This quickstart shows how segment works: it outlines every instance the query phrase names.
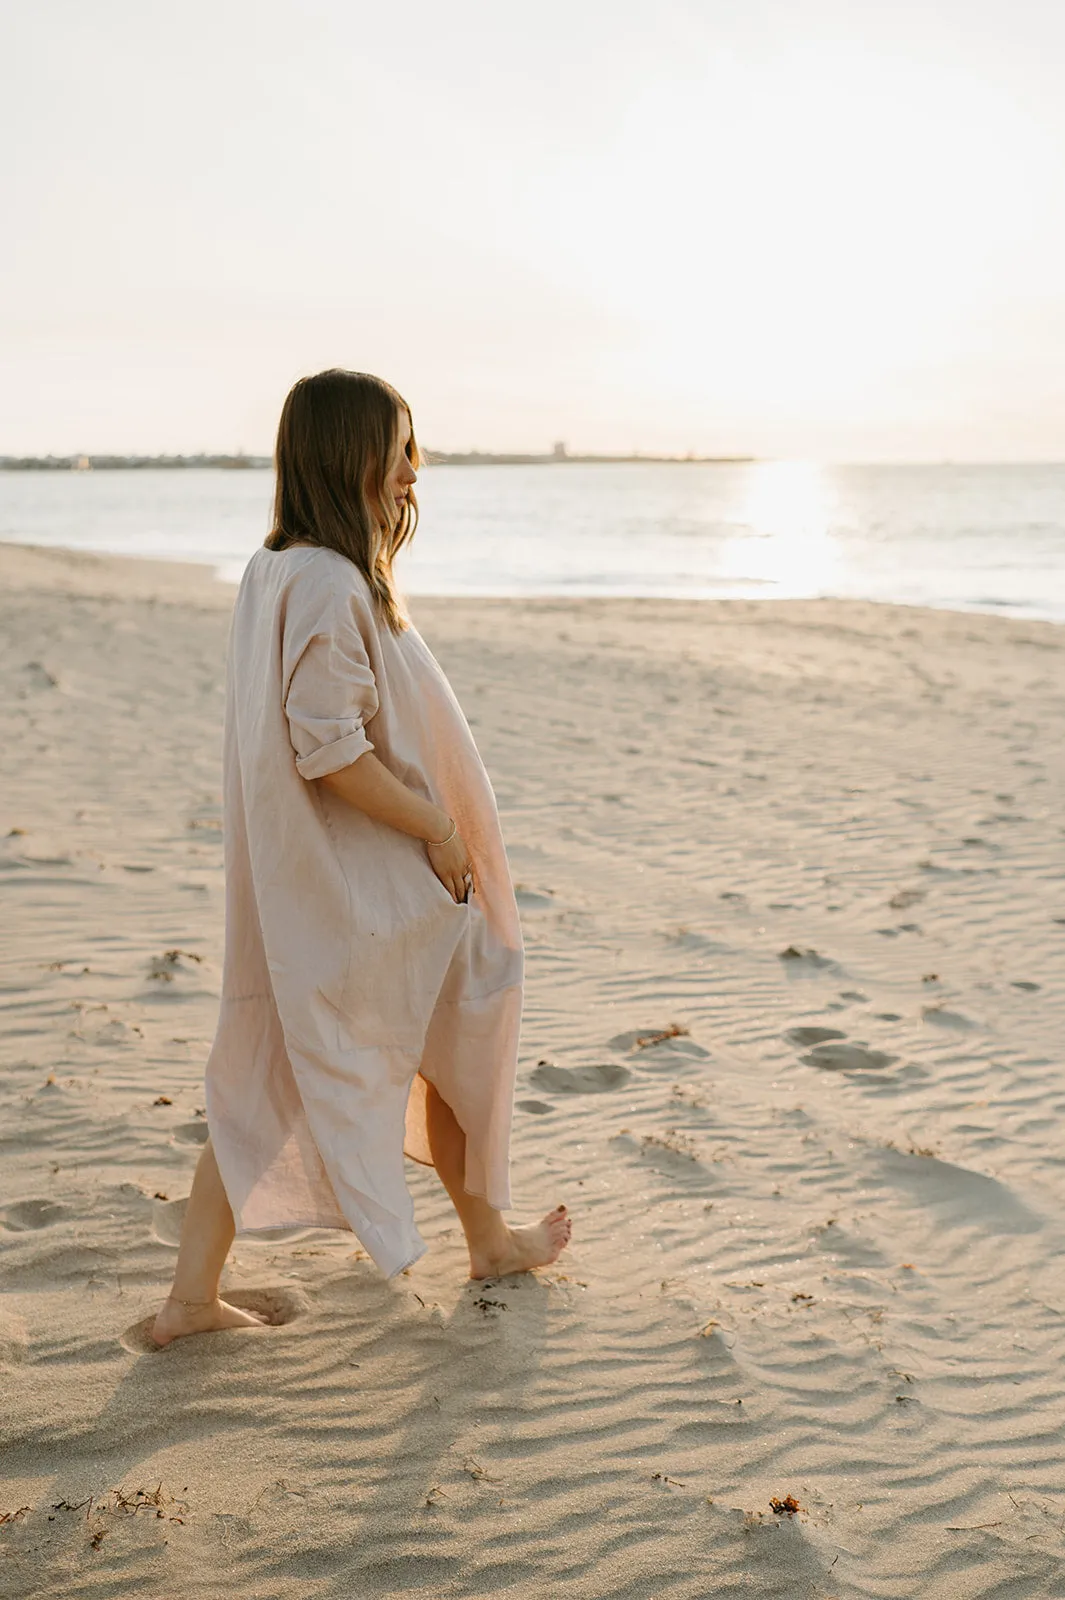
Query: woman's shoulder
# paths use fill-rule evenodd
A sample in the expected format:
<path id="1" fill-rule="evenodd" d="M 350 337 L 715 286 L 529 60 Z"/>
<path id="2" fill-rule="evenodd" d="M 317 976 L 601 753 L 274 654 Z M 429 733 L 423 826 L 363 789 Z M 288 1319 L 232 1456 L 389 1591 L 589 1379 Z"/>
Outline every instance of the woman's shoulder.
<path id="1" fill-rule="evenodd" d="M 293 582 L 298 580 L 302 586 L 311 587 L 318 585 L 335 593 L 351 592 L 369 597 L 370 587 L 364 575 L 355 563 L 342 553 L 328 546 L 292 543 L 280 549 L 272 549 L 267 546 L 260 547 L 253 559 L 279 570 Z"/>
<path id="2" fill-rule="evenodd" d="M 370 586 L 360 569 L 343 554 L 329 547 L 292 544 L 278 551 L 262 546 L 254 558 L 262 571 L 263 563 L 281 579 L 276 591 L 288 624 L 314 631 L 349 628 L 354 624 L 362 634 L 375 628 L 375 610 Z"/>
<path id="3" fill-rule="evenodd" d="M 291 569 L 314 568 L 324 569 L 337 562 L 349 567 L 355 565 L 338 551 L 328 546 L 308 543 L 291 542 L 277 548 L 265 543 L 257 549 L 253 559 L 271 565 Z"/>

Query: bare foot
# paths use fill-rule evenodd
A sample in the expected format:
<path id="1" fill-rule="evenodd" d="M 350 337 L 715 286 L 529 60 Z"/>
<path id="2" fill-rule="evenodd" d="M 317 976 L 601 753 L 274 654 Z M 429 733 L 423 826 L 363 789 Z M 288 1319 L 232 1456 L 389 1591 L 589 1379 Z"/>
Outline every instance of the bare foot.
<path id="1" fill-rule="evenodd" d="M 558 1206 L 546 1215 L 540 1223 L 506 1229 L 506 1238 L 499 1248 L 491 1251 L 471 1251 L 471 1279 L 480 1279 L 524 1272 L 553 1263 L 570 1241 L 572 1229 L 571 1220 L 565 1206 Z"/>
<path id="2" fill-rule="evenodd" d="M 177 1301 L 168 1299 L 156 1317 L 149 1336 L 160 1349 L 176 1338 L 202 1332 L 265 1326 L 267 1320 L 255 1314 L 232 1305 L 217 1297 L 213 1303 L 191 1310 Z"/>

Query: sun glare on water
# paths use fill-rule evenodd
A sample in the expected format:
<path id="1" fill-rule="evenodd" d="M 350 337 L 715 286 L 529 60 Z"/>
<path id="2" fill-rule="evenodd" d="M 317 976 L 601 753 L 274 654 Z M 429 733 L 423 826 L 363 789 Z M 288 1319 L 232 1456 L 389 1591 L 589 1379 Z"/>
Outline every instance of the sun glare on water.
<path id="1" fill-rule="evenodd" d="M 829 528 L 830 498 L 824 473 L 817 464 L 804 462 L 766 462 L 752 464 L 745 476 L 740 493 L 729 519 L 736 530 L 726 541 L 721 556 L 721 572 L 736 584 L 748 579 L 763 594 L 767 585 L 782 596 L 809 596 L 831 590 L 841 568 L 839 546 Z"/>

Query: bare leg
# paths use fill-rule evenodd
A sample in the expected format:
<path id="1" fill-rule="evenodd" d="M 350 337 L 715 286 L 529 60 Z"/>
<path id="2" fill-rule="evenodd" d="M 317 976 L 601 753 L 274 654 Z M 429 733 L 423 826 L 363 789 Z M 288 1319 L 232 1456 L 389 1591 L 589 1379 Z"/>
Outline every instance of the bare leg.
<path id="1" fill-rule="evenodd" d="M 468 1194 L 464 1188 L 466 1138 L 453 1113 L 434 1087 L 429 1083 L 426 1103 L 427 1127 L 430 1149 L 437 1171 L 455 1207 L 464 1230 L 470 1254 L 470 1277 L 475 1278 L 495 1277 L 551 1264 L 570 1241 L 571 1221 L 564 1205 L 556 1207 L 537 1224 L 511 1229 L 500 1213 L 482 1198 Z"/>
<path id="2" fill-rule="evenodd" d="M 161 1346 L 180 1336 L 198 1332 L 262 1325 L 263 1319 L 230 1305 L 218 1297 L 220 1276 L 234 1237 L 234 1220 L 209 1140 L 203 1148 L 196 1171 L 183 1224 L 171 1295 L 155 1319 L 152 1331 L 153 1342 Z"/>

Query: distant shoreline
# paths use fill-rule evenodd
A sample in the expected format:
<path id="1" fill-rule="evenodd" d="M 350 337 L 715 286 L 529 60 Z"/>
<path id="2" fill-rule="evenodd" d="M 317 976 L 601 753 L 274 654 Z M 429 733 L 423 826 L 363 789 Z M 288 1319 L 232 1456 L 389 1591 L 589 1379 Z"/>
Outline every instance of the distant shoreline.
<path id="1" fill-rule="evenodd" d="M 246 455 L 169 455 L 147 456 L 95 455 L 78 454 L 69 456 L 19 457 L 0 456 L 0 471 L 67 471 L 180 469 L 219 468 L 228 470 L 259 469 L 272 467 L 272 458 Z"/>
<path id="2" fill-rule="evenodd" d="M 461 465 L 543 465 L 644 463 L 729 465 L 736 464 L 749 464 L 758 458 L 746 455 L 722 456 L 708 456 L 689 453 L 682 455 L 669 455 L 639 452 L 623 454 L 572 454 L 557 450 L 550 453 L 534 454 L 478 452 L 453 452 L 425 451 L 425 459 L 432 465 L 456 464 Z"/>
<path id="3" fill-rule="evenodd" d="M 265 469 L 272 467 L 272 458 L 264 456 L 199 454 L 143 456 L 95 455 L 0 457 L 0 471 L 80 471 L 213 469 L 232 470 Z M 428 465 L 546 465 L 643 463 L 735 465 L 748 464 L 758 459 L 752 456 L 718 456 L 641 454 L 570 454 L 557 451 L 539 454 L 472 452 L 444 452 L 427 450 L 423 454 Z"/>

